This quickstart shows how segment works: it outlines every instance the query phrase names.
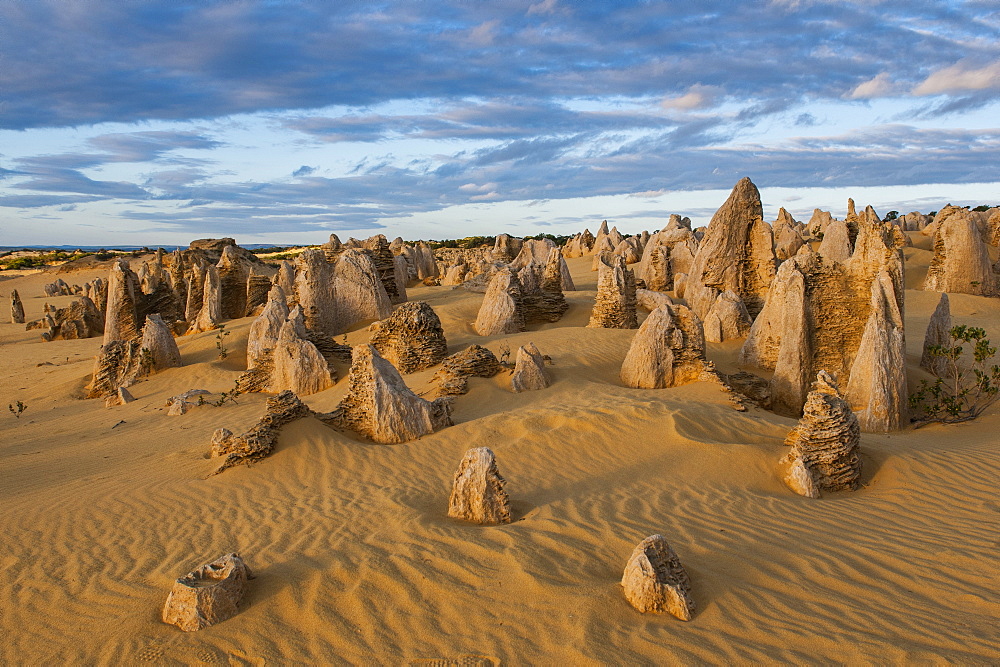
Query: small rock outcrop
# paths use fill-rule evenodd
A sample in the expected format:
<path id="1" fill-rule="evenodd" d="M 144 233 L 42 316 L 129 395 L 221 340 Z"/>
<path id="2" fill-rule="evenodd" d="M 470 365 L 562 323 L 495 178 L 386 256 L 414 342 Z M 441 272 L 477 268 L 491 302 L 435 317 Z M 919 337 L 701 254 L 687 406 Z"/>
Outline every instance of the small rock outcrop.
<path id="1" fill-rule="evenodd" d="M 597 256 L 599 263 L 598 290 L 588 327 L 601 328 L 634 329 L 638 327 L 636 312 L 636 285 L 633 271 L 628 269 L 623 258 L 606 255 Z"/>
<path id="2" fill-rule="evenodd" d="M 942 293 L 938 304 L 930 319 L 925 335 L 922 354 L 920 361 L 920 367 L 939 377 L 944 377 L 948 372 L 948 362 L 943 356 L 931 355 L 930 348 L 937 346 L 944 346 L 951 347 L 952 343 L 950 332 L 953 326 L 952 321 L 949 297 L 947 293 Z"/>
<path id="3" fill-rule="evenodd" d="M 508 267 L 502 267 L 492 276 L 474 325 L 476 332 L 482 336 L 515 333 L 525 330 L 525 321 L 523 309 L 523 297 L 521 285 L 515 272 Z"/>
<path id="4" fill-rule="evenodd" d="M 552 381 L 551 377 L 545 366 L 545 359 L 533 342 L 526 346 L 522 346 L 518 349 L 514 371 L 511 377 L 511 387 L 516 394 L 525 391 L 543 389 L 551 385 Z"/>
<path id="5" fill-rule="evenodd" d="M 11 322 L 17 324 L 25 324 L 25 315 L 22 302 L 17 290 L 12 290 L 10 295 L 11 301 Z"/>
<path id="6" fill-rule="evenodd" d="M 722 342 L 747 336 L 752 325 L 752 321 L 746 308 L 739 296 L 730 289 L 719 294 L 704 320 L 704 330 L 705 340 L 709 342 Z"/>
<path id="7" fill-rule="evenodd" d="M 478 524 L 493 525 L 511 523 L 509 496 L 504 489 L 505 481 L 498 471 L 494 454 L 488 447 L 479 447 L 468 450 L 465 454 L 455 475 L 452 491 L 449 499 L 448 516 Z"/>
<path id="8" fill-rule="evenodd" d="M 432 380 L 436 385 L 441 395 L 461 395 L 468 392 L 468 378 L 473 377 L 491 378 L 499 373 L 502 367 L 495 355 L 489 350 L 481 346 L 473 344 L 464 350 L 447 357 L 443 360 L 441 369 L 436 372 Z"/>
<path id="9" fill-rule="evenodd" d="M 141 343 L 137 337 L 130 340 L 114 340 L 103 345 L 95 361 L 93 376 L 86 395 L 87 398 L 107 397 L 116 393 L 119 387 L 130 387 L 138 378 L 148 373 L 148 366 L 141 353 Z"/>
<path id="10" fill-rule="evenodd" d="M 441 362 L 447 354 L 447 343 L 440 320 L 430 305 L 424 302 L 408 302 L 399 306 L 388 318 L 373 323 L 368 329 L 371 333 L 370 344 L 376 348 L 382 356 L 396 367 L 403 375 L 431 367 Z"/>
<path id="11" fill-rule="evenodd" d="M 229 619 L 237 613 L 239 604 L 246 592 L 248 580 L 253 578 L 252 572 L 237 553 L 230 553 L 196 569 L 176 580 L 167 598 L 162 614 L 162 619 L 165 623 L 174 625 L 187 632 L 200 630 Z"/>
<path id="12" fill-rule="evenodd" d="M 59 339 L 72 340 L 101 336 L 105 328 L 104 317 L 90 297 L 82 296 L 64 308 L 51 308 L 46 305 L 45 316 L 40 320 L 28 323 L 25 329 L 45 329 L 41 335 L 43 340 L 50 341 Z"/>
<path id="13" fill-rule="evenodd" d="M 698 380 L 705 367 L 705 341 L 701 323 L 691 309 L 681 305 L 663 305 L 652 311 L 637 332 L 623 362 L 620 375 L 622 381 L 626 386 L 651 389 L 672 387 Z"/>
<path id="14" fill-rule="evenodd" d="M 213 474 L 218 474 L 229 468 L 242 463 L 253 463 L 271 454 L 280 431 L 281 427 L 296 420 L 314 415 L 313 411 L 307 406 L 291 391 L 283 391 L 277 395 L 268 398 L 266 402 L 266 412 L 254 426 L 237 436 L 226 437 L 222 433 L 218 438 L 213 434 L 213 454 L 225 457 L 221 465 Z"/>
<path id="15" fill-rule="evenodd" d="M 419 397 L 410 390 L 395 367 L 380 356 L 372 345 L 360 345 L 354 348 L 350 373 L 348 393 L 338 407 L 332 420 L 336 424 L 354 431 L 382 444 L 395 444 L 409 441 L 451 425 L 451 398 L 443 398 L 427 401 Z"/>
<path id="16" fill-rule="evenodd" d="M 678 557 L 662 535 L 656 534 L 646 538 L 636 546 L 626 565 L 621 583 L 626 598 L 632 606 L 642 613 L 669 613 L 681 620 L 688 621 L 694 616 L 695 604 L 691 596 L 690 580 Z"/>
<path id="17" fill-rule="evenodd" d="M 788 468 L 784 479 L 791 489 L 808 497 L 818 497 L 818 491 L 856 490 L 860 483 L 861 461 L 859 452 L 860 432 L 859 422 L 831 376 L 826 371 L 820 371 L 806 401 L 802 418 L 786 438 L 784 443 L 792 448 L 782 461 Z"/>

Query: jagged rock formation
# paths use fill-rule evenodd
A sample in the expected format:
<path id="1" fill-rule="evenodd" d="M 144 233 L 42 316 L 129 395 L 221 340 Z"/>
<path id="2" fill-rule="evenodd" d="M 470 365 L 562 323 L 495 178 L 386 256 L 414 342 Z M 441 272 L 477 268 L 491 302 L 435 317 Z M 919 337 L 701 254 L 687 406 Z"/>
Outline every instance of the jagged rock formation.
<path id="1" fill-rule="evenodd" d="M 631 329 L 637 328 L 638 324 L 636 316 L 636 291 L 634 273 L 628 269 L 622 257 L 599 256 L 600 264 L 598 278 L 598 290 L 588 327 Z"/>
<path id="2" fill-rule="evenodd" d="M 408 270 L 408 265 L 404 256 L 394 256 L 394 275 L 396 283 L 397 298 L 400 303 L 408 299 L 406 288 L 409 281 Z"/>
<path id="3" fill-rule="evenodd" d="M 217 329 L 222 319 L 220 288 L 220 279 L 218 269 L 213 265 L 207 265 L 205 269 L 203 285 L 203 292 L 200 310 L 188 329 L 188 333 L 197 333 Z"/>
<path id="4" fill-rule="evenodd" d="M 141 342 L 137 337 L 130 340 L 114 340 L 103 345 L 95 361 L 93 376 L 86 395 L 87 398 L 100 398 L 115 394 L 119 387 L 127 387 L 134 383 L 136 379 L 148 373 L 148 361 L 144 360 L 141 351 Z"/>
<path id="5" fill-rule="evenodd" d="M 468 392 L 468 378 L 473 377 L 480 377 L 487 378 L 492 377 L 499 373 L 502 367 L 496 357 L 490 350 L 474 344 L 463 350 L 447 357 L 443 360 L 441 369 L 436 372 L 432 380 L 437 386 L 440 395 L 461 395 Z"/>
<path id="6" fill-rule="evenodd" d="M 819 491 L 856 490 L 860 483 L 861 461 L 859 453 L 860 429 L 858 420 L 848 404 L 842 397 L 834 380 L 826 371 L 820 371 L 805 404 L 803 415 L 798 424 L 786 437 L 785 444 L 793 448 L 781 461 L 789 467 L 785 482 L 794 490 L 809 497 L 817 497 Z"/>
<path id="7" fill-rule="evenodd" d="M 234 616 L 247 588 L 247 580 L 253 578 L 252 573 L 237 553 L 230 553 L 189 573 L 175 582 L 168 596 L 162 614 L 162 619 L 165 623 L 174 625 L 187 632 L 195 631 L 217 624 Z"/>
<path id="8" fill-rule="evenodd" d="M 124 387 L 119 387 L 116 393 L 106 397 L 105 400 L 105 407 L 112 407 L 127 404 L 136 400 L 132 394 Z"/>
<path id="9" fill-rule="evenodd" d="M 371 333 L 370 344 L 376 348 L 382 356 L 396 367 L 401 373 L 408 374 L 436 365 L 444 359 L 447 353 L 447 343 L 440 320 L 430 305 L 424 302 L 407 302 L 396 309 L 390 317 L 372 324 L 368 329 Z"/>
<path id="10" fill-rule="evenodd" d="M 896 298 L 894 281 L 888 272 L 883 270 L 871 286 L 871 309 L 851 371 L 847 386 L 846 398 L 856 411 L 861 428 L 867 432 L 886 432 L 898 430 L 905 419 L 907 400 L 907 389 L 905 367 L 905 346 L 903 314 Z"/>
<path id="11" fill-rule="evenodd" d="M 50 341 L 58 339 L 71 340 L 101 336 L 105 328 L 104 317 L 92 300 L 87 297 L 83 296 L 64 308 L 57 309 L 46 306 L 45 314 L 42 319 L 26 324 L 26 330 L 37 329 L 45 329 L 41 335 L 43 340 Z"/>
<path id="12" fill-rule="evenodd" d="M 948 363 L 944 357 L 932 355 L 929 351 L 931 347 L 938 346 L 951 347 L 952 343 L 950 332 L 953 326 L 950 310 L 950 301 L 947 293 L 942 293 L 939 303 L 931 317 L 926 330 L 920 362 L 920 367 L 939 377 L 945 377 L 948 372 Z"/>
<path id="13" fill-rule="evenodd" d="M 192 267 L 188 276 L 186 289 L 187 293 L 187 297 L 185 305 L 185 320 L 190 322 L 195 320 L 202 309 L 206 278 L 207 266 L 204 262 L 199 262 Z"/>
<path id="14" fill-rule="evenodd" d="M 233 436 L 227 439 L 223 437 L 216 443 L 213 435 L 213 452 L 225 457 L 221 465 L 213 474 L 218 474 L 229 468 L 242 463 L 253 463 L 271 454 L 281 429 L 285 425 L 299 419 L 314 415 L 313 411 L 307 406 L 291 391 L 285 391 L 267 399 L 265 413 L 253 427 L 237 436 Z"/>
<path id="15" fill-rule="evenodd" d="M 246 308 L 244 316 L 251 316 L 257 314 L 258 309 L 266 303 L 268 299 L 268 294 L 272 286 L 272 281 L 270 277 L 257 273 L 252 267 L 247 279 L 246 300 Z"/>
<path id="16" fill-rule="evenodd" d="M 137 306 L 137 298 L 140 293 L 138 277 L 129 267 L 128 263 L 123 260 L 118 260 L 113 264 L 109 275 L 108 286 L 108 293 L 103 343 L 106 345 L 112 341 L 129 340 L 137 338 L 141 329 L 141 324 L 138 319 Z"/>
<path id="17" fill-rule="evenodd" d="M 320 392 L 332 386 L 335 380 L 327 361 L 314 344 L 308 340 L 300 305 L 295 307 L 281 327 L 271 355 L 271 364 L 272 368 L 266 390 L 276 392 L 289 390 L 298 395 L 308 395 Z"/>
<path id="18" fill-rule="evenodd" d="M 626 565 L 621 583 L 626 599 L 639 611 L 645 613 L 669 613 L 681 620 L 687 621 L 691 619 L 695 610 L 695 603 L 691 596 L 690 580 L 679 559 L 663 536 L 656 534 L 646 538 L 636 546 Z"/>
<path id="19" fill-rule="evenodd" d="M 269 375 L 272 362 L 272 354 L 282 327 L 290 312 L 287 304 L 284 290 L 280 286 L 275 284 L 270 289 L 267 302 L 261 313 L 251 324 L 248 336 L 247 351 L 247 364 L 249 370 L 267 365 L 267 374 Z"/>
<path id="20" fill-rule="evenodd" d="M 514 260 L 510 262 L 511 268 L 518 271 L 531 264 L 539 266 L 544 266 L 548 260 L 551 250 L 556 248 L 555 243 L 549 239 L 523 240 L 520 250 Z"/>
<path id="21" fill-rule="evenodd" d="M 332 336 L 341 332 L 335 295 L 334 271 L 321 250 L 315 249 L 307 249 L 296 257 L 295 267 L 294 292 L 297 304 L 302 308 L 306 329 L 314 334 Z"/>
<path id="22" fill-rule="evenodd" d="M 415 260 L 416 278 L 422 281 L 428 278 L 434 278 L 438 276 L 439 272 L 433 252 L 425 242 L 420 241 L 416 243 L 414 256 Z"/>
<path id="23" fill-rule="evenodd" d="M 517 276 L 508 266 L 498 270 L 491 279 L 475 322 L 474 329 L 481 336 L 515 333 L 525 330 L 522 288 Z"/>
<path id="24" fill-rule="evenodd" d="M 142 350 L 149 355 L 150 370 L 160 370 L 181 366 L 181 357 L 178 347 L 171 331 L 158 313 L 147 314 L 140 345 Z"/>
<path id="25" fill-rule="evenodd" d="M 355 249 L 346 249 L 340 256 L 334 267 L 334 290 L 336 307 L 335 314 L 337 325 L 335 333 L 345 331 L 356 322 L 373 319 L 385 319 L 392 311 L 392 305 L 375 264 L 366 251 Z"/>
<path id="26" fill-rule="evenodd" d="M 729 289 L 719 295 L 704 320 L 704 330 L 705 340 L 709 342 L 721 342 L 747 336 L 752 325 L 752 321 L 746 308 L 739 296 Z"/>
<path id="27" fill-rule="evenodd" d="M 370 345 L 361 345 L 354 348 L 348 392 L 331 419 L 335 424 L 354 431 L 382 444 L 393 444 L 405 442 L 432 433 L 436 430 L 452 424 L 450 416 L 451 398 L 443 398 L 427 401 L 415 395 L 407 386 L 394 366 L 380 356 L 377 350 Z"/>
<path id="28" fill-rule="evenodd" d="M 560 249 L 553 246 L 549 251 L 543 270 L 539 276 L 535 264 L 528 264 L 519 275 L 531 276 L 531 282 L 522 279 L 522 299 L 525 323 L 538 322 L 557 322 L 569 308 L 562 290 L 564 260 Z"/>
<path id="29" fill-rule="evenodd" d="M 396 272 L 395 258 L 384 235 L 378 234 L 367 239 L 364 243 L 364 247 L 369 251 L 378 276 L 391 303 L 401 303 L 406 300 L 405 291 L 401 294 L 399 293 Z"/>
<path id="30" fill-rule="evenodd" d="M 780 208 L 777 219 L 772 227 L 775 247 L 775 253 L 777 260 L 782 261 L 795 255 L 799 248 L 803 245 L 804 241 L 798 229 L 798 225 L 791 216 L 784 208 Z"/>
<path id="31" fill-rule="evenodd" d="M 17 324 L 21 324 L 25 323 L 25 315 L 23 305 L 17 290 L 12 290 L 10 295 L 11 301 L 11 322 Z"/>
<path id="32" fill-rule="evenodd" d="M 640 388 L 664 388 L 677 386 L 698 380 L 705 367 L 705 341 L 701 323 L 690 309 L 681 305 L 663 305 L 652 311 L 634 337 L 621 368 L 620 378 L 626 386 Z"/>
<path id="33" fill-rule="evenodd" d="M 636 289 L 636 301 L 637 307 L 650 312 L 663 305 L 672 305 L 673 301 L 668 295 L 662 292 L 647 290 L 649 289 Z"/>
<path id="34" fill-rule="evenodd" d="M 922 289 L 932 291 L 965 293 L 983 296 L 1000 296 L 1000 282 L 993 271 L 986 245 L 975 220 L 967 209 L 948 206 L 935 219 L 937 232 L 934 238 L 934 255 L 929 267 Z"/>
<path id="35" fill-rule="evenodd" d="M 743 178 L 735 186 L 730 196 L 714 215 L 695 255 L 685 290 L 687 300 L 697 315 L 705 317 L 720 293 L 729 290 L 740 296 L 752 318 L 761 310 L 770 285 L 775 276 L 776 267 L 771 226 L 764 221 L 759 192 L 749 178 Z"/>
<path id="36" fill-rule="evenodd" d="M 292 307 L 298 304 L 296 293 L 296 271 L 295 264 L 286 260 L 281 260 L 276 274 L 272 279 L 272 284 L 280 287 L 284 293 L 287 306 Z"/>
<path id="37" fill-rule="evenodd" d="M 564 256 L 569 258 L 580 257 L 592 253 L 596 239 L 587 228 L 583 232 L 576 235 L 568 241 L 564 248 Z"/>
<path id="38" fill-rule="evenodd" d="M 446 269 L 444 276 L 441 283 L 444 286 L 455 286 L 460 285 L 464 282 L 467 269 L 466 264 L 457 264 Z"/>
<path id="39" fill-rule="evenodd" d="M 829 260 L 843 263 L 849 259 L 854 250 L 848 226 L 845 221 L 833 220 L 826 226 L 823 238 L 818 249 L 819 254 Z"/>
<path id="40" fill-rule="evenodd" d="M 616 256 L 620 256 L 625 260 L 626 264 L 634 264 L 640 261 L 641 257 L 640 251 L 636 248 L 635 244 L 628 242 L 632 239 L 624 239 L 615 248 L 613 252 Z"/>
<path id="41" fill-rule="evenodd" d="M 512 390 L 516 393 L 526 391 L 543 389 L 551 385 L 552 379 L 545 366 L 545 359 L 533 342 L 527 345 L 519 347 L 516 358 L 515 368 L 511 380 Z"/>
<path id="42" fill-rule="evenodd" d="M 826 228 L 833 220 L 831 213 L 816 208 L 806 226 L 806 233 L 813 238 L 820 238 L 824 236 Z"/>
<path id="43" fill-rule="evenodd" d="M 496 237 L 492 256 L 493 260 L 508 264 L 512 262 L 517 257 L 521 250 L 523 241 L 506 234 L 501 234 Z"/>
<path id="44" fill-rule="evenodd" d="M 871 397 L 896 392 L 904 369 L 902 362 L 892 373 L 893 380 L 881 373 L 863 372 L 868 381 L 884 384 L 864 391 L 858 382 L 851 386 L 849 379 L 855 367 L 862 368 L 856 361 L 873 307 L 873 285 L 883 271 L 886 275 L 880 288 L 894 304 L 890 310 L 901 315 L 903 311 L 903 264 L 898 231 L 892 224 L 884 224 L 869 206 L 863 216 L 854 216 L 860 226 L 854 252 L 847 262 L 836 262 L 803 246 L 795 256 L 783 262 L 768 294 L 765 307 L 755 320 L 739 356 L 740 364 L 775 370 L 771 382 L 771 408 L 780 414 L 799 418 L 812 379 L 822 369 L 838 377 L 848 386 L 847 399 L 855 409 L 861 409 Z M 876 325 L 887 329 L 881 338 L 872 333 L 870 345 L 880 339 L 894 347 L 902 341 L 902 328 L 889 327 L 889 322 L 902 322 L 893 314 L 883 314 Z"/>
<path id="45" fill-rule="evenodd" d="M 507 524 L 511 521 L 508 495 L 504 489 L 505 481 L 498 471 L 494 454 L 488 447 L 480 447 L 467 450 L 455 475 L 452 492 L 449 499 L 448 516 L 483 525 Z"/>

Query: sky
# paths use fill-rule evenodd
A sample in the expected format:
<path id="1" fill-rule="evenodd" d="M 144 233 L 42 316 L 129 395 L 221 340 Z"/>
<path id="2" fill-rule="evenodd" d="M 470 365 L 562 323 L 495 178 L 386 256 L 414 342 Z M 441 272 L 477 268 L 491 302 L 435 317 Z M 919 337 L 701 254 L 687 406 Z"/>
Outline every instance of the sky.
<path id="1" fill-rule="evenodd" d="M 606 219 L 625 233 L 659 229 L 674 212 L 705 225 L 739 179 L 748 175 L 761 190 L 767 220 L 783 207 L 804 222 L 817 207 L 843 218 L 847 196 L 884 212 L 934 211 L 946 204 L 1000 204 L 1000 4 L 994 0 L 959 2 L 896 1 L 814 2 L 809 0 L 661 2 L 563 0 L 415 1 L 0 0 L 0 244 L 169 245 L 206 237 L 233 236 L 241 243 L 320 244 L 330 235 L 445 239 L 481 234 L 572 234 Z"/>

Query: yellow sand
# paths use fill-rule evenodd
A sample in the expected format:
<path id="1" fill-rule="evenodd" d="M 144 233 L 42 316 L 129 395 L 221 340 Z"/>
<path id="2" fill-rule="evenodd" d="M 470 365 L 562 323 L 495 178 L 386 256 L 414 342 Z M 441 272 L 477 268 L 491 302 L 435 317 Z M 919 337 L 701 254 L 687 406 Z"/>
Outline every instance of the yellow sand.
<path id="1" fill-rule="evenodd" d="M 774 472 L 792 421 L 755 408 L 739 414 L 715 385 L 701 383 L 662 391 L 621 387 L 617 372 L 634 332 L 585 328 L 596 282 L 589 257 L 569 261 L 580 291 L 568 294 L 572 307 L 561 322 L 506 337 L 480 338 L 471 329 L 482 296 L 446 287 L 412 287 L 409 298 L 429 301 L 445 325 L 451 353 L 478 342 L 495 351 L 533 341 L 554 360 L 552 388 L 513 395 L 506 376 L 472 380 L 470 393 L 455 400 L 455 426 L 404 445 L 382 447 L 307 419 L 286 427 L 271 458 L 205 479 L 218 463 L 207 458 L 212 431 L 222 425 L 238 433 L 261 416 L 265 395 L 241 396 L 238 405 L 202 406 L 179 418 L 165 415 L 164 399 L 188 389 L 228 390 L 242 369 L 249 318 L 227 323 L 229 358 L 219 361 L 213 332 L 178 339 L 185 366 L 158 374 L 130 389 L 138 401 L 114 408 L 79 398 L 101 340 L 43 342 L 20 325 L 0 324 L 2 405 L 22 399 L 29 407 L 20 419 L 0 414 L 0 663 L 17 664 L 472 664 L 471 655 L 505 664 L 838 663 L 1000 663 L 997 501 L 999 409 L 970 424 L 863 437 L 864 489 L 811 500 L 794 496 Z M 239 551 L 257 575 L 237 617 L 190 635 L 158 620 L 173 579 L 229 551 Z M 618 581 L 634 544 L 654 532 L 666 536 L 691 576 L 697 611 L 691 622 L 635 612 L 623 599 Z M 502 528 L 466 525 L 445 516 L 452 476 L 466 448 L 492 447 L 513 502 L 515 522 Z M 930 260 L 928 249 L 908 248 L 907 308 L 908 362 L 911 385 L 926 375 L 917 368 L 923 331 L 939 295 L 915 291 Z M 1000 341 L 1000 316 L 994 299 L 952 295 L 954 319 L 986 327 Z M 0 282 L 0 294 L 19 289 L 29 318 L 42 314 L 42 286 L 53 274 L 37 274 Z M 318 410 L 331 410 L 343 396 L 347 367 L 334 388 L 304 400 Z M 708 346 L 721 371 L 733 371 L 739 343 Z M 405 377 L 418 394 L 429 389 L 430 370 Z M 361 323 L 347 338 L 352 345 L 367 340 Z M 67 282 L 82 284 L 97 273 L 63 275 Z M 47 299 L 64 306 L 70 296 Z"/>

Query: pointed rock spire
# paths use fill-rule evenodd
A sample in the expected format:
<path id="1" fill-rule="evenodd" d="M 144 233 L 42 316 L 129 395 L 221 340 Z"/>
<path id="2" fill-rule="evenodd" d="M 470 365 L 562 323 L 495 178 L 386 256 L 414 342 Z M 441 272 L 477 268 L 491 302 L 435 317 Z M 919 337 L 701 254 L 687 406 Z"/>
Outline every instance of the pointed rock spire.
<path id="1" fill-rule="evenodd" d="M 493 525 L 511 523 L 509 497 L 504 489 L 505 481 L 498 471 L 494 453 L 488 447 L 479 447 L 468 450 L 465 454 L 455 475 L 452 491 L 449 499 L 448 516 L 479 524 Z"/>
<path id="2" fill-rule="evenodd" d="M 645 538 L 633 551 L 626 565 L 621 583 L 626 598 L 633 607 L 644 613 L 669 613 L 683 621 L 690 621 L 696 608 L 691 595 L 690 580 L 678 557 L 663 536 L 657 534 Z"/>
<path id="3" fill-rule="evenodd" d="M 944 377 L 948 371 L 948 363 L 944 357 L 931 354 L 930 349 L 935 346 L 945 346 L 950 347 L 952 343 L 950 332 L 953 326 L 951 317 L 949 297 L 947 293 L 942 293 L 938 304 L 928 323 L 925 335 L 920 363 L 920 367 L 939 377 Z"/>
<path id="4" fill-rule="evenodd" d="M 639 388 L 666 388 L 696 381 L 704 368 L 705 342 L 701 323 L 691 310 L 681 305 L 662 305 L 651 312 L 637 332 L 623 362 L 620 376 L 624 385 Z"/>

